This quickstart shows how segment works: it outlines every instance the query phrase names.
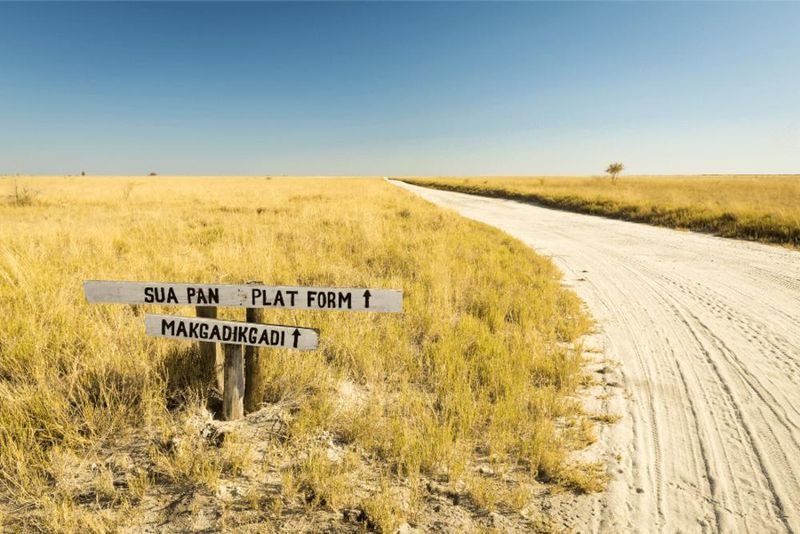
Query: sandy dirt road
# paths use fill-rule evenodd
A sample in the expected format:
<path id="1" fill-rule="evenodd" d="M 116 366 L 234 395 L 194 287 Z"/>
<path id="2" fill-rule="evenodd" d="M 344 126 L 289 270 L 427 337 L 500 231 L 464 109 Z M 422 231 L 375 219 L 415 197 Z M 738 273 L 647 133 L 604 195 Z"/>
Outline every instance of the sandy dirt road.
<path id="1" fill-rule="evenodd" d="M 548 209 L 517 202 L 432 190 L 394 182 L 430 201 L 501 229 L 533 247 L 541 254 L 551 256 L 598 322 L 606 358 L 618 360 L 623 394 L 616 408 L 623 418 L 602 438 L 603 457 L 618 459 L 609 469 L 613 478 L 606 494 L 578 499 L 572 525 L 576 530 L 610 532 L 800 532 L 800 252 L 764 245 Z"/>

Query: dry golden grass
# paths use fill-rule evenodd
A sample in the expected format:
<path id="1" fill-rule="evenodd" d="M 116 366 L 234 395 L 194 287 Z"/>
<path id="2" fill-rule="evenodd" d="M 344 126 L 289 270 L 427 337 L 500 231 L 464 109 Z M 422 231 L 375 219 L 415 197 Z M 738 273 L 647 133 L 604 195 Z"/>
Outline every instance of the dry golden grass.
<path id="1" fill-rule="evenodd" d="M 406 181 L 437 188 L 497 197 L 532 201 L 553 207 L 670 227 L 713 233 L 717 235 L 800 246 L 800 175 L 706 175 L 702 176 L 657 176 L 635 177 L 621 176 L 615 186 L 607 177 L 460 178 L 415 178 Z"/>
<path id="2" fill-rule="evenodd" d="M 6 528 L 99 532 L 134 523 L 158 486 L 206 494 L 221 516 L 216 527 L 229 526 L 238 505 L 214 496 L 222 481 L 240 479 L 256 465 L 264 472 L 284 458 L 282 494 L 273 495 L 253 485 L 246 493 L 247 508 L 279 522 L 286 508 L 301 504 L 309 511 L 361 505 L 373 525 L 391 528 L 415 513 L 415 505 L 399 505 L 391 489 L 398 481 L 427 477 L 452 482 L 471 470 L 478 456 L 500 465 L 522 466 L 532 481 L 543 476 L 565 485 L 596 489 L 596 475 L 568 461 L 569 448 L 578 446 L 558 421 L 574 420 L 580 409 L 569 397 L 580 383 L 582 360 L 579 339 L 589 326 L 576 297 L 561 287 L 555 266 L 518 242 L 493 229 L 440 210 L 378 179 L 176 178 L 57 178 L 18 178 L 35 199 L 22 205 L 13 201 L 14 179 L 0 179 L 0 217 L 0 500 L 0 515 Z M 231 434 L 220 448 L 203 441 L 188 422 L 211 393 L 197 371 L 198 355 L 191 343 L 144 337 L 143 306 L 87 305 L 81 291 L 84 279 L 154 280 L 235 283 L 256 279 L 275 284 L 388 287 L 405 290 L 404 315 L 277 310 L 266 313 L 268 322 L 319 327 L 322 343 L 316 352 L 270 351 L 262 360 L 267 378 L 266 404 L 291 407 L 287 427 L 266 453 L 254 459 L 251 448 L 262 446 Z M 320 446 L 320 435 L 344 448 L 346 461 L 331 461 Z M 146 311 L 192 315 L 192 308 L 151 308 Z M 491 486 L 480 483 L 481 499 L 495 506 Z M 92 462 L 102 449 L 114 459 L 95 469 Z M 117 458 L 122 443 L 139 443 L 124 459 Z M 242 319 L 244 310 L 223 309 L 221 317 Z M 378 484 L 363 489 L 364 471 Z"/>

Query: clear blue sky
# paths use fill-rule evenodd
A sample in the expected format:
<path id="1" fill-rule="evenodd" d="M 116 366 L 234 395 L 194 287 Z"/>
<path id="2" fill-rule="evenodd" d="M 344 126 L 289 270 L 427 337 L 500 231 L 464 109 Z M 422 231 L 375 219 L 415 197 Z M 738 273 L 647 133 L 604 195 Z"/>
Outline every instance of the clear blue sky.
<path id="1" fill-rule="evenodd" d="M 645 3 L 383 3 L 273 4 L 251 3 L 0 3 L 0 173 L 73 174 L 85 170 L 91 174 L 317 174 L 335 175 L 486 174 L 595 174 L 611 160 L 623 160 L 631 173 L 800 172 L 800 3 Z"/>

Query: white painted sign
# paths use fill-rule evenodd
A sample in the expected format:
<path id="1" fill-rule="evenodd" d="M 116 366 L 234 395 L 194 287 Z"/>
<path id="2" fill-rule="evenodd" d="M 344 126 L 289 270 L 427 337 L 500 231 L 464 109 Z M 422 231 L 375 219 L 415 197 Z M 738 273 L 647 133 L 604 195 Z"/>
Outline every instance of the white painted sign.
<path id="1" fill-rule="evenodd" d="M 150 336 L 256 346 L 260 347 L 283 348 L 302 350 L 312 350 L 317 348 L 319 340 L 319 330 L 290 326 L 267 325 L 234 321 L 152 314 L 145 314 L 146 334 Z"/>
<path id="2" fill-rule="evenodd" d="M 285 286 L 205 284 L 143 282 L 84 281 L 85 294 L 89 303 L 109 303 L 219 306 L 255 308 L 274 308 L 384 312 L 402 312 L 403 291 L 390 289 L 348 288 L 326 288 Z"/>

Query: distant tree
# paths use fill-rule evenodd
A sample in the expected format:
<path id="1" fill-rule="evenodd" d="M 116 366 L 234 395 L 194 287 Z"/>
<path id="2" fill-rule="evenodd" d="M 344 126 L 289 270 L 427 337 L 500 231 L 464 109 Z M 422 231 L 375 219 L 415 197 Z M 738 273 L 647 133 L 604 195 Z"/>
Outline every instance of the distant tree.
<path id="1" fill-rule="evenodd" d="M 611 180 L 613 184 L 616 184 L 617 178 L 620 173 L 624 170 L 624 164 L 620 162 L 614 162 L 609 164 L 605 172 L 611 176 Z"/>
<path id="2" fill-rule="evenodd" d="M 157 176 L 157 173 L 155 172 L 151 172 L 150 171 L 149 176 Z"/>
<path id="3" fill-rule="evenodd" d="M 81 171 L 81 176 L 85 176 L 86 175 L 85 171 Z"/>

